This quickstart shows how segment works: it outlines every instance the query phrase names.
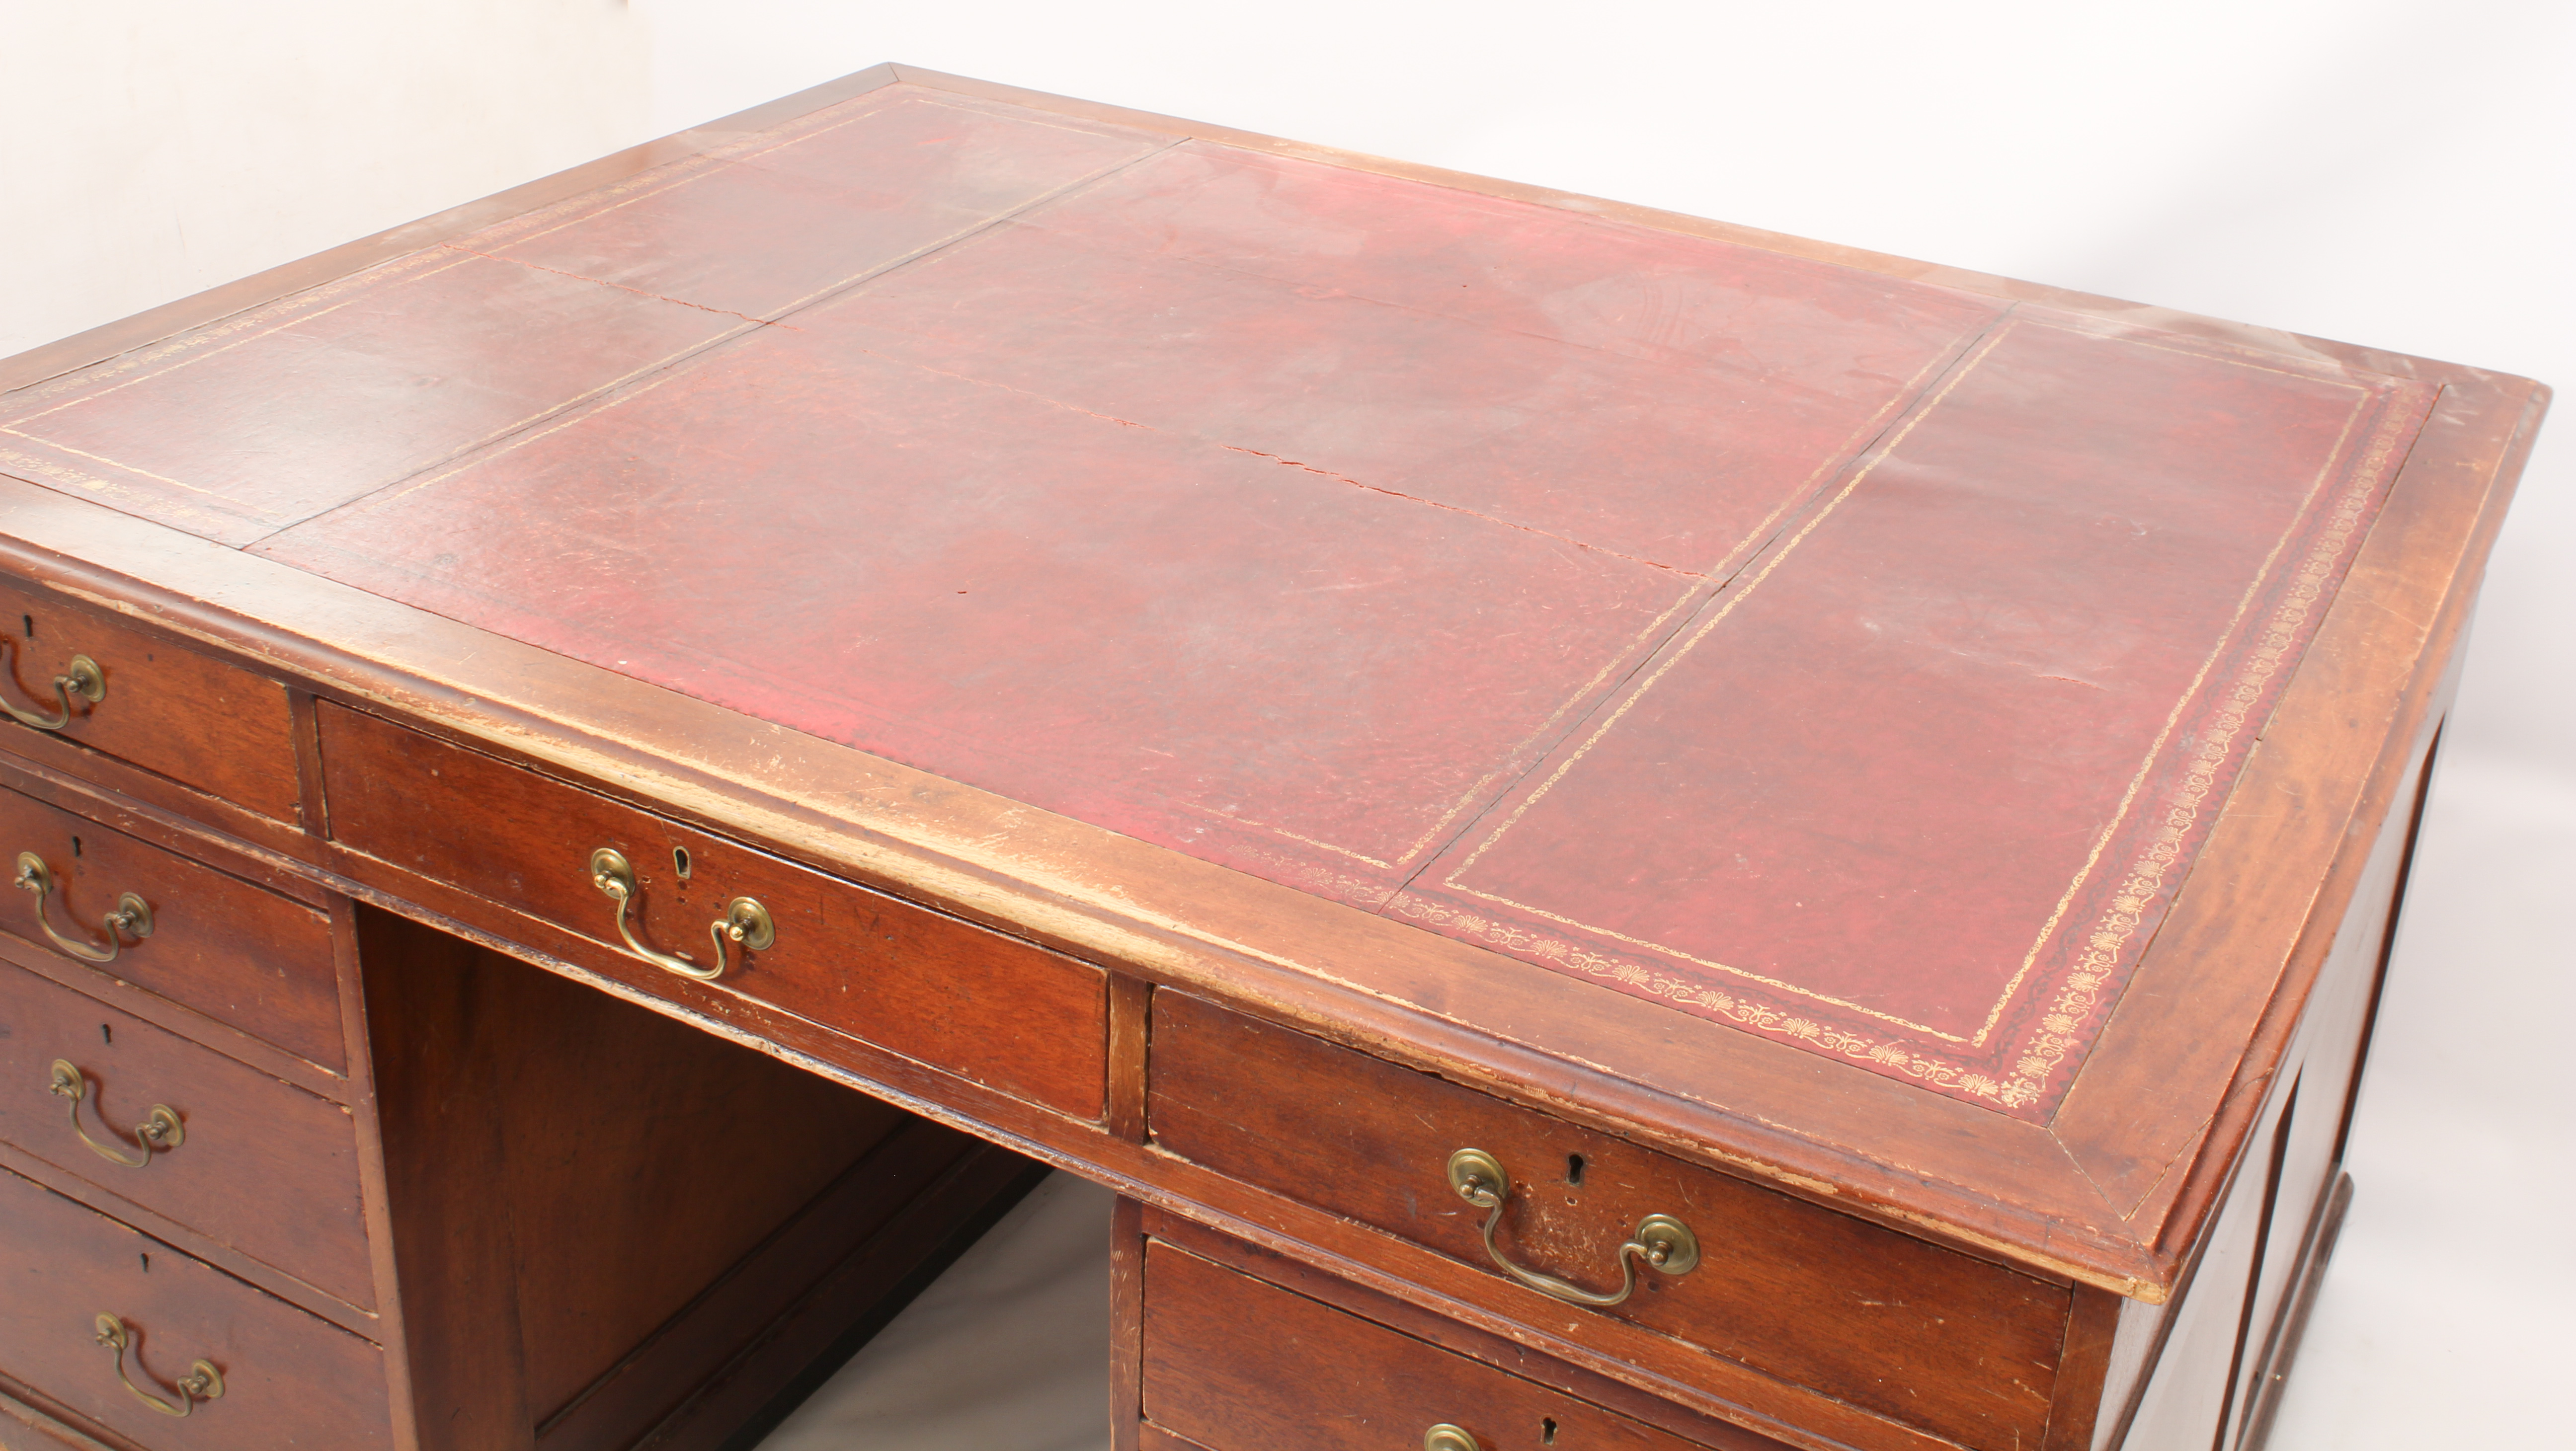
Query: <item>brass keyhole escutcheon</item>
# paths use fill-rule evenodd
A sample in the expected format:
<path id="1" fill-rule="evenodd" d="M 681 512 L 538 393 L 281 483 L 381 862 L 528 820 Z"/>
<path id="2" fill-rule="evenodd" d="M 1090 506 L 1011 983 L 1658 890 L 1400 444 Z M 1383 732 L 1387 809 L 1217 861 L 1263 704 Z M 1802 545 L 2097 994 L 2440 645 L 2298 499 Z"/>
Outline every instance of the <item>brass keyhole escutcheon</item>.
<path id="1" fill-rule="evenodd" d="M 1510 1178 L 1496 1156 L 1473 1147 L 1456 1150 L 1447 1160 L 1446 1173 L 1451 1189 L 1472 1206 L 1488 1211 L 1481 1230 L 1484 1245 L 1492 1262 L 1522 1284 L 1566 1302 L 1598 1308 L 1620 1305 L 1633 1294 L 1636 1283 L 1634 1263 L 1641 1260 L 1657 1272 L 1674 1277 L 1687 1274 L 1700 1263 L 1700 1247 L 1696 1235 L 1678 1217 L 1652 1213 L 1641 1219 L 1631 1237 L 1614 1252 L 1623 1279 L 1619 1288 L 1611 1292 L 1592 1292 L 1559 1277 L 1524 1268 L 1505 1255 L 1494 1240 L 1510 1194 Z"/>

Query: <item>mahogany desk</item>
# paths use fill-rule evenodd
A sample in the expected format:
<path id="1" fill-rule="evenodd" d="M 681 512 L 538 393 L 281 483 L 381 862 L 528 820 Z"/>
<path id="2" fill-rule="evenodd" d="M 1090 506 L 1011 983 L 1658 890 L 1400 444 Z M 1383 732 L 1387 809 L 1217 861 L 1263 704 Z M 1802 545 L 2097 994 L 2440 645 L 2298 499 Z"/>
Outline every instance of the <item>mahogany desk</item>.
<path id="1" fill-rule="evenodd" d="M 2426 770 L 2481 565 L 2547 398 L 2529 381 L 887 66 L 0 364 L 0 631 L 8 649 L 0 817 L 19 880 L 0 928 L 0 1445 L 485 1448 L 719 1445 L 1008 1202 L 1034 1158 L 1119 1189 L 1113 1427 L 1124 1448 L 2223 1448 L 2260 1442 L 2347 1189 L 2336 1170 Z"/>

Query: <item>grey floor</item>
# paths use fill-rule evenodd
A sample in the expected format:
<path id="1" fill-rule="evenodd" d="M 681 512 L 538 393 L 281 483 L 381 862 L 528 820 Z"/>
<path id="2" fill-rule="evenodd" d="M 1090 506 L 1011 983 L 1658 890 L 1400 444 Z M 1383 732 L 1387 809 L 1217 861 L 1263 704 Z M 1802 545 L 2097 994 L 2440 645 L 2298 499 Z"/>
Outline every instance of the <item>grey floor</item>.
<path id="1" fill-rule="evenodd" d="M 761 1444 L 760 1451 L 1103 1451 L 1108 1447 L 1110 1191 L 1058 1172 L 1048 1178 Z"/>

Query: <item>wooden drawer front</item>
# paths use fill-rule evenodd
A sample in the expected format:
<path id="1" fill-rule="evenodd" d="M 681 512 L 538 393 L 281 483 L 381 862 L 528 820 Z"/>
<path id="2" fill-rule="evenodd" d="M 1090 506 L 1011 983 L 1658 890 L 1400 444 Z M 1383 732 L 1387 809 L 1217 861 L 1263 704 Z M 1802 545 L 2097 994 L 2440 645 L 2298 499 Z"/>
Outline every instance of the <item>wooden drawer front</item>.
<path id="1" fill-rule="evenodd" d="M 391 1444 L 383 1353 L 372 1345 L 96 1212 L 12 1174 L 0 1175 L 0 1369 L 97 1423 L 156 1448 L 193 1451 L 277 1451 L 281 1448 L 353 1451 Z M 171 1399 L 172 1384 L 203 1358 L 221 1374 L 224 1392 L 180 1422 L 145 1405 L 119 1383 L 113 1350 L 97 1343 L 95 1319 L 103 1314 L 121 1318 L 134 1335 L 123 1364 L 137 1385 Z"/>
<path id="2" fill-rule="evenodd" d="M 103 947 L 108 937 L 100 924 L 130 891 L 150 908 L 154 929 L 146 939 L 125 938 L 114 962 L 94 969 L 151 991 L 336 1072 L 345 1072 L 346 1056 L 327 917 L 294 900 L 15 792 L 0 789 L 0 863 L 13 863 L 22 851 L 41 856 L 55 883 L 42 902 L 43 919 L 68 940 Z M 0 904 L 0 927 L 66 970 L 79 971 L 74 958 L 50 940 L 39 921 L 36 897 L 13 889 Z"/>
<path id="3" fill-rule="evenodd" d="M 1143 1408 L 1147 1422 L 1215 1451 L 1336 1451 L 1360 1447 L 1412 1451 L 1432 1425 L 1451 1424 L 1469 1432 L 1485 1451 L 1688 1451 L 1690 1442 L 1159 1242 L 1148 1242 L 1145 1254 Z"/>
<path id="4" fill-rule="evenodd" d="M 1100 1119 L 1106 1090 L 1106 982 L 1100 969 L 616 803 L 595 794 L 365 715 L 326 704 L 321 711 L 325 785 L 332 838 L 351 849 L 538 918 L 617 951 L 612 968 L 626 980 L 660 993 L 684 981 L 625 954 L 616 926 L 617 904 L 594 885 L 587 864 L 595 847 L 615 847 L 633 864 L 640 891 L 632 917 L 639 939 L 657 950 L 710 961 L 709 925 L 737 894 L 757 898 L 775 918 L 775 946 L 737 959 L 716 985 L 867 1042 L 1080 1119 Z M 690 878 L 677 879 L 674 851 L 689 854 Z"/>
<path id="5" fill-rule="evenodd" d="M 73 695 L 70 721 L 52 734 L 283 821 L 296 822 L 299 795 L 289 706 L 283 684 L 119 625 L 108 617 L 56 602 L 55 597 L 0 579 L 0 641 L 6 641 L 6 665 L 0 665 L 0 691 L 19 709 L 50 716 L 61 708 L 53 682 L 80 655 L 98 665 L 105 692 L 95 703 Z M 0 740 L 14 744 L 34 734 L 34 728 L 0 714 Z"/>
<path id="6" fill-rule="evenodd" d="M 347 1108 L 279 1081 L 43 978 L 0 964 L 0 1141 L 364 1309 L 373 1303 L 353 1122 Z M 158 1105 L 173 1110 L 185 1134 L 176 1147 L 155 1151 L 138 1167 L 125 1167 L 82 1145 L 81 1133 L 132 1161 L 144 1157 L 134 1131 Z M 52 1091 L 56 1060 L 69 1062 L 86 1082 L 75 1134 L 71 1100 Z"/>
<path id="7" fill-rule="evenodd" d="M 1483 1093 L 1164 990 L 1154 994 L 1149 1120 L 1158 1147 L 1274 1192 L 1328 1209 L 1490 1271 L 1480 1232 L 1484 1216 L 1450 1190 L 1445 1163 L 1459 1147 L 1480 1147 L 1498 1158 L 1513 1181 L 1498 1243 L 1524 1265 L 1599 1292 L 1619 1284 L 1615 1250 L 1648 1214 L 1675 1215 L 1697 1234 L 1702 1263 L 1678 1278 L 1644 1271 L 1630 1301 L 1607 1310 L 1580 1309 L 1514 1285 L 1490 1307 L 1561 1334 L 1578 1316 L 1614 1315 L 1688 1343 L 1655 1371 L 1707 1387 L 1698 1358 L 1717 1354 L 1974 1447 L 2036 1446 L 2047 1416 L 2071 1298 L 2067 1289 L 1513 1105 Z"/>

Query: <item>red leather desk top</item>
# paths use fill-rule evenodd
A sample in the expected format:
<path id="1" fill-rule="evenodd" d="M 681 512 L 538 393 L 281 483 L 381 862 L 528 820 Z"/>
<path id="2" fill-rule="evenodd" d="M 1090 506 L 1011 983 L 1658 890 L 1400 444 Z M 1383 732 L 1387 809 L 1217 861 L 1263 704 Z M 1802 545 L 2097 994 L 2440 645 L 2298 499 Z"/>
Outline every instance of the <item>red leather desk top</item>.
<path id="1" fill-rule="evenodd" d="M 898 85 L 11 396 L 0 470 L 758 717 L 1486 947 L 2026 1119 L 2046 1120 L 2171 898 L 2431 402 L 2432 387 L 1360 171 Z"/>

